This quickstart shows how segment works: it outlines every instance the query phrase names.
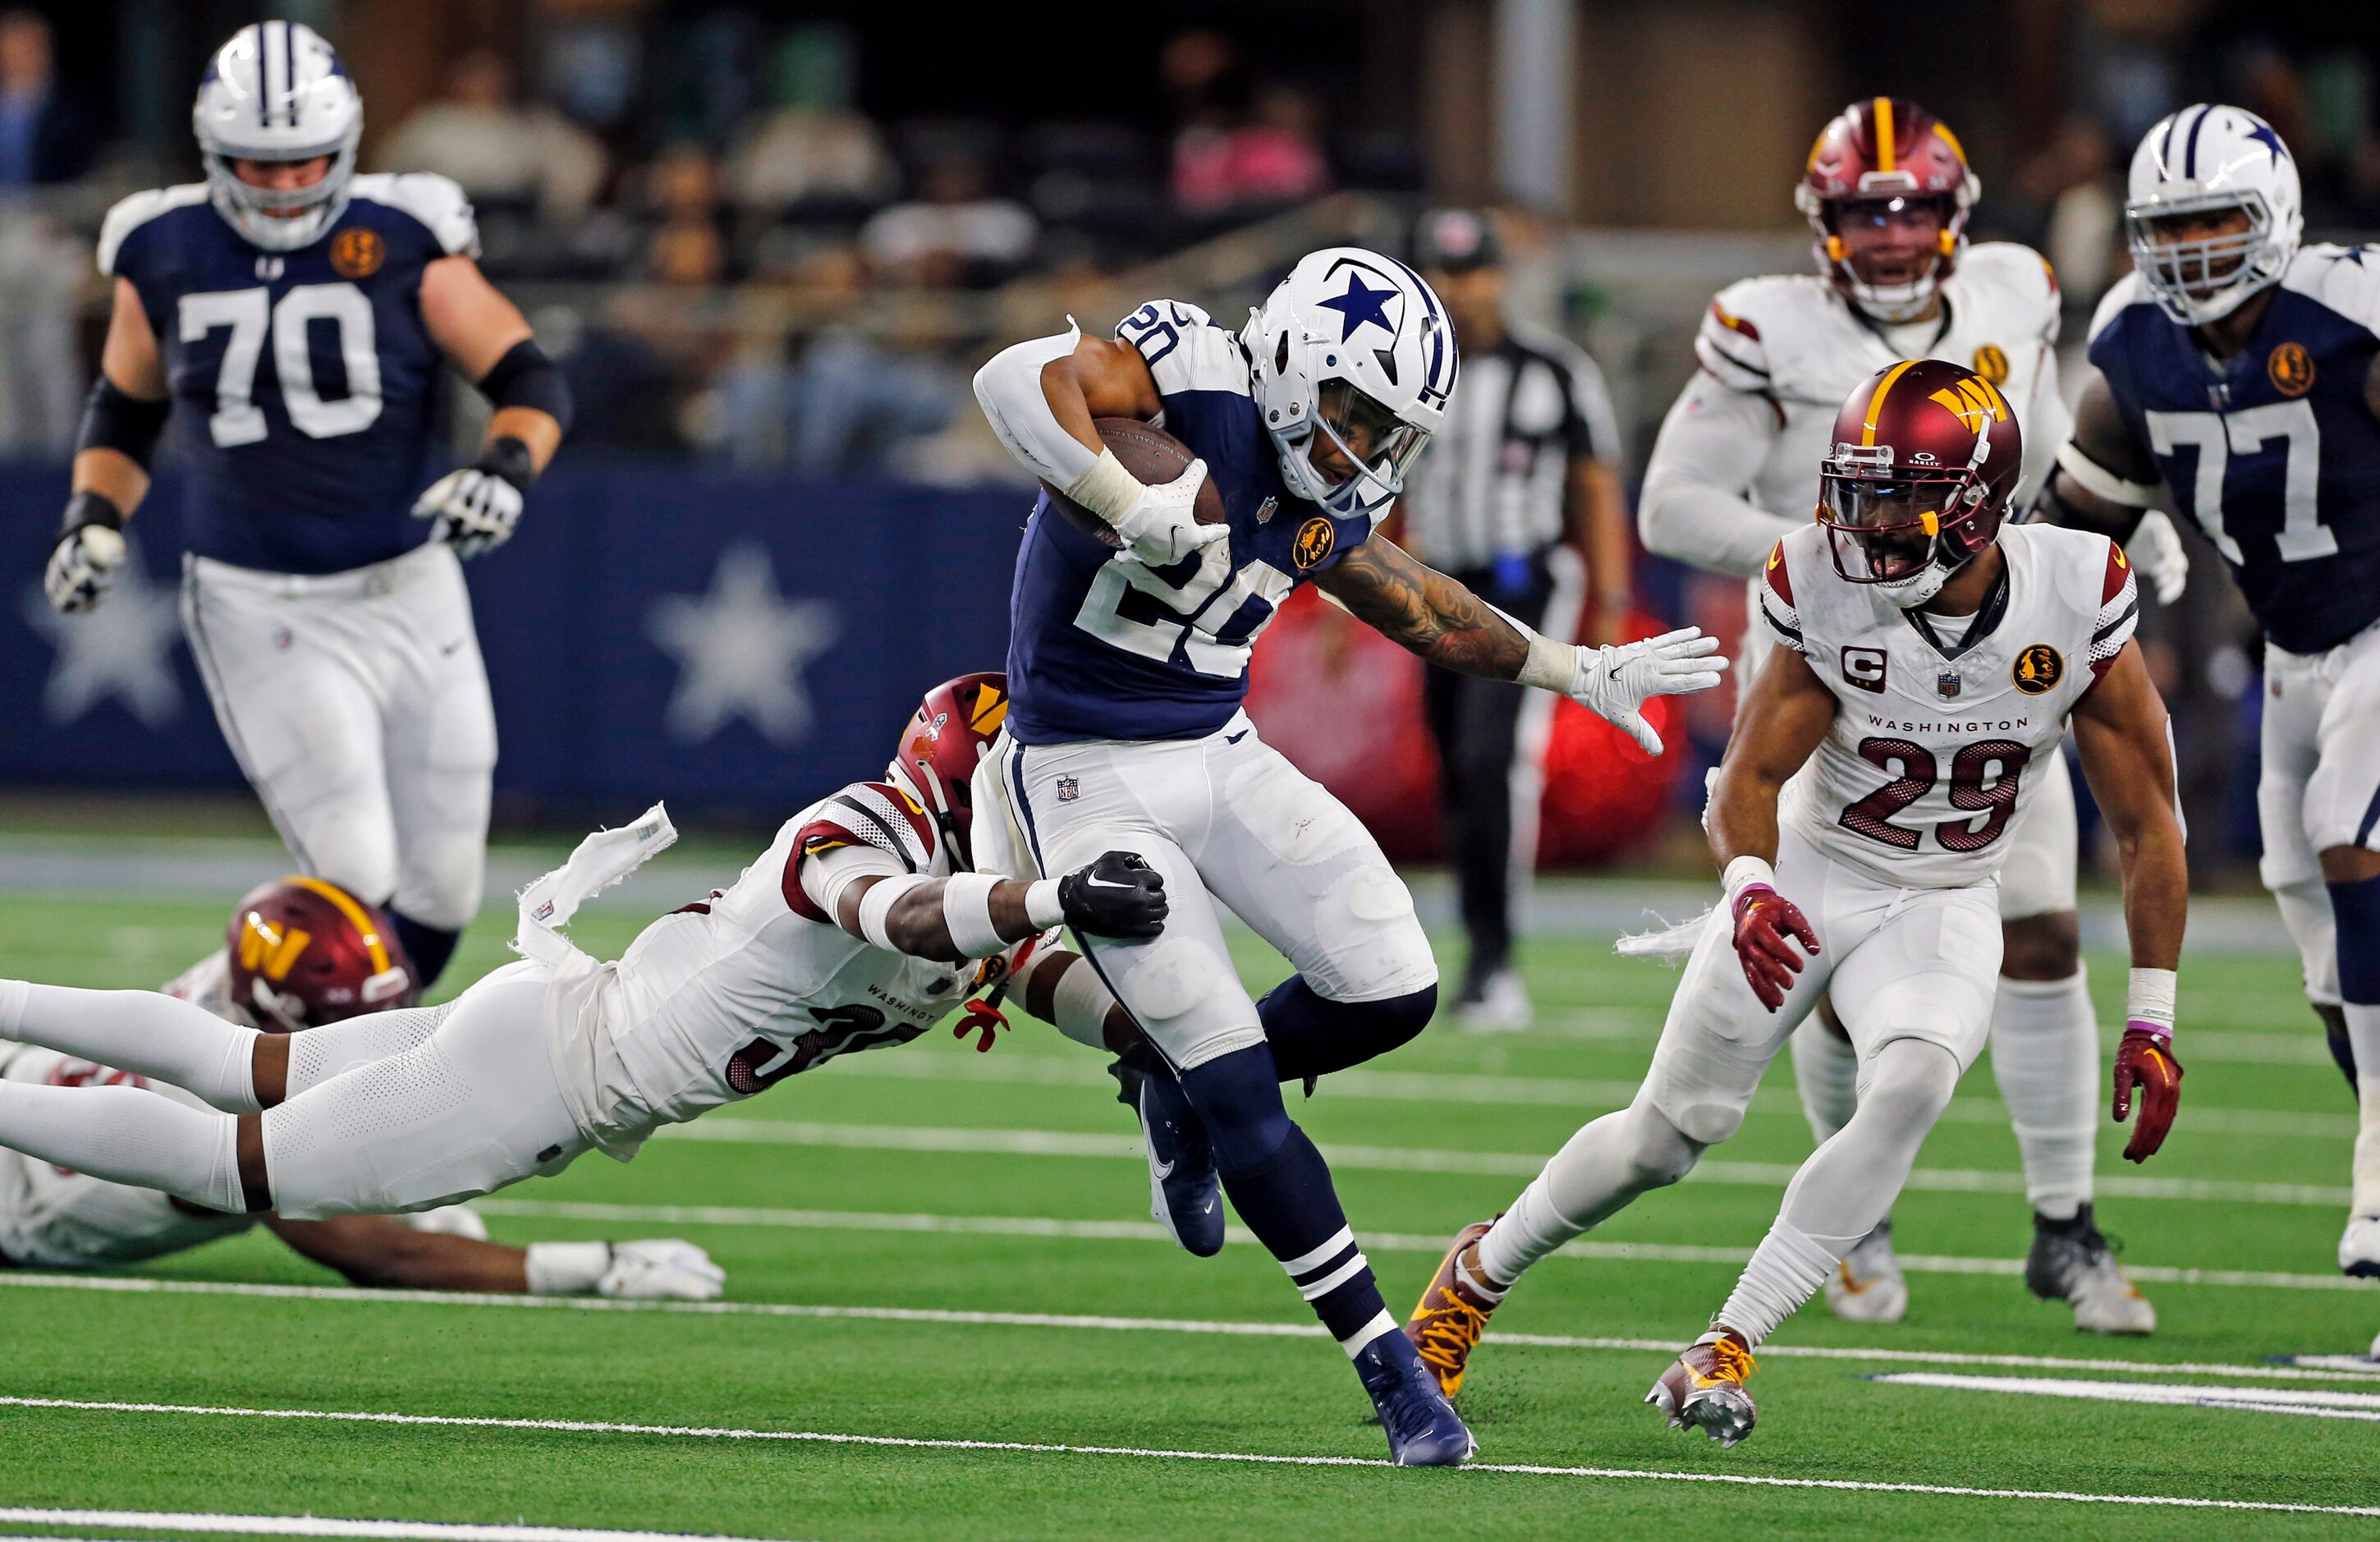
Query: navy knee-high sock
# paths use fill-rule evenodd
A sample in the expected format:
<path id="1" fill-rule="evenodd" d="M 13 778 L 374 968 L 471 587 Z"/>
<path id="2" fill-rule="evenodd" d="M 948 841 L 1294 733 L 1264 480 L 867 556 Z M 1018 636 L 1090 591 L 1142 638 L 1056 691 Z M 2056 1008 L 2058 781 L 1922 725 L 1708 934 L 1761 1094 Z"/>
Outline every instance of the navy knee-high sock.
<path id="1" fill-rule="evenodd" d="M 1367 1260 L 1353 1237 L 1322 1156 L 1283 1109 L 1270 1050 L 1262 1044 L 1225 1055 L 1181 1074 L 1182 1087 L 1207 1127 L 1225 1190 L 1242 1220 L 1278 1259 L 1323 1323 L 1351 1357 L 1379 1335 L 1395 1330 Z"/>
<path id="2" fill-rule="evenodd" d="M 1356 1002 L 1333 1002 L 1321 996 L 1300 976 L 1293 976 L 1272 990 L 1258 1004 L 1258 1013 L 1281 1081 L 1302 1081 L 1360 1064 L 1402 1046 L 1419 1034 L 1433 1015 L 1438 994 L 1435 983 L 1419 991 L 1383 1000 Z"/>
<path id="3" fill-rule="evenodd" d="M 456 949 L 461 931 L 434 928 L 415 920 L 390 907 L 382 907 L 414 971 L 416 986 L 425 991 L 441 975 Z"/>

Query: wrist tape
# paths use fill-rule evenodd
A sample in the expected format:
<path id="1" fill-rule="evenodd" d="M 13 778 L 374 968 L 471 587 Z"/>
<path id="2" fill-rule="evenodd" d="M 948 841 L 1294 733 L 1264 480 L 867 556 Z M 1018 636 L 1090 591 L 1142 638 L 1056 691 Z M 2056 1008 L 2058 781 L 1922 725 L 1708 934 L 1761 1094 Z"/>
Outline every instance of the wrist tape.
<path id="1" fill-rule="evenodd" d="M 1741 893 L 1749 887 L 1759 886 L 1775 889 L 1775 873 L 1769 862 L 1755 856 L 1744 855 L 1732 859 L 1722 873 L 1723 904 L 1731 909 Z"/>
<path id="2" fill-rule="evenodd" d="M 528 1246 L 525 1263 L 528 1293 L 535 1295 L 579 1295 L 592 1293 L 612 1265 L 612 1245 L 601 1242 L 568 1243 L 546 1242 Z"/>
<path id="3" fill-rule="evenodd" d="M 912 891 L 934 880 L 918 875 L 905 874 L 882 879 L 874 884 L 861 896 L 857 919 L 861 936 L 873 946 L 890 952 L 900 952 L 891 939 L 886 929 L 889 914 L 894 904 Z"/>
<path id="4" fill-rule="evenodd" d="M 990 906 L 991 893 L 1002 880 L 990 875 L 968 873 L 951 876 L 943 880 L 942 904 L 943 919 L 954 946 L 967 958 L 981 958 L 1002 952 L 1008 944 L 992 921 Z"/>
<path id="5" fill-rule="evenodd" d="M 2127 1009 L 2128 1025 L 2139 1025 L 2156 1029 L 2170 1038 L 2175 1023 L 2178 977 L 2174 970 L 2133 967 L 2130 973 Z"/>
<path id="6" fill-rule="evenodd" d="M 1025 902 L 1027 917 L 1038 930 L 1047 930 L 1063 924 L 1064 913 L 1060 892 L 1060 880 L 1043 879 L 1030 882 L 1027 887 Z"/>
<path id="7" fill-rule="evenodd" d="M 1069 499 L 1112 526 L 1123 518 L 1141 499 L 1145 486 L 1127 470 L 1111 450 L 1103 449 L 1090 467 L 1062 491 Z"/>

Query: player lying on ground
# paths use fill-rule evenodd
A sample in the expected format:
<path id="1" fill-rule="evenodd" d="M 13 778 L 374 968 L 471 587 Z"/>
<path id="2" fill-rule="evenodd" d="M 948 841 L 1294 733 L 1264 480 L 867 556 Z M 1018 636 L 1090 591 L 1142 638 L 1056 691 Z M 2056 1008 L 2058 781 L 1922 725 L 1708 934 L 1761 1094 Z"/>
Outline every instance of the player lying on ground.
<path id="1" fill-rule="evenodd" d="M 1822 129 L 1792 199 L 1810 225 L 1818 273 L 1754 277 L 1717 294 L 1694 340 L 1699 369 L 1666 416 L 1646 469 L 1640 515 L 1647 548 L 1704 568 L 1744 577 L 1752 616 L 1738 662 L 1743 680 L 1755 678 L 1771 645 L 1756 616 L 1762 567 L 1774 543 L 1808 521 L 1831 429 L 1844 397 L 1876 370 L 1906 357 L 1947 359 L 1977 369 L 2009 399 L 2024 428 L 2025 458 L 2015 500 L 2020 507 L 2050 471 L 2068 420 L 2058 378 L 2058 285 L 2038 253 L 2008 241 L 1969 245 L 1965 227 L 1981 186 L 1949 127 L 1909 100 L 1877 97 L 1853 102 Z M 2078 1327 L 2103 1333 L 2153 1331 L 2155 1310 L 2118 1269 L 2093 1210 L 2101 1044 L 2082 958 L 2076 897 L 2077 829 L 2070 781 L 2062 754 L 2038 757 L 2024 814 L 2010 825 L 1998 892 L 2003 946 L 1990 1034 L 1992 1070 L 2017 1135 L 2034 1232 L 2023 1280 L 2035 1295 L 2069 1303 Z M 1791 1040 L 1794 1082 L 1816 1142 L 1828 1140 L 1856 1111 L 1858 1055 L 1823 1002 Z M 1908 1281 L 1893 1257 L 1890 1217 L 1845 1257 L 1826 1284 L 1828 1306 L 1855 1321 L 1897 1322 L 1908 1310 Z M 2178 599 L 2188 573 L 2180 541 L 2162 516 L 2142 527 L 2128 551 L 2164 603 Z"/>
<path id="2" fill-rule="evenodd" d="M 2155 504 L 2187 513 L 2226 558 L 2265 636 L 2259 820 L 2264 842 L 2260 870 L 2301 953 L 2305 988 L 2351 1087 L 2362 1078 L 2350 1214 L 2337 1254 L 2346 1273 L 2380 1276 L 2380 248 L 2301 247 L 2301 189 L 2295 163 L 2271 126 L 2238 107 L 2192 105 L 2155 125 L 2137 148 L 2131 170 L 2126 228 L 2135 271 L 2107 293 L 2091 324 L 2089 377 L 2039 512 L 2054 520 L 2124 537 Z"/>
<path id="3" fill-rule="evenodd" d="M 838 1054 L 911 1040 L 956 1005 L 975 959 L 1017 967 L 1029 1007 L 1104 1015 L 1113 1003 L 1071 953 L 1025 945 L 1062 922 L 1089 936 L 1156 936 L 1167 915 L 1163 880 L 1125 853 L 1102 855 L 1061 879 L 1023 882 L 966 873 L 965 784 L 980 739 L 920 712 L 886 782 L 851 784 L 795 816 L 733 887 L 650 924 L 617 963 L 598 964 L 560 934 L 581 902 L 675 839 L 662 809 L 583 841 L 567 864 L 524 892 L 517 944 L 524 954 L 438 1009 L 358 1017 L 294 1034 L 260 1033 L 161 993 L 81 990 L 0 980 L 0 1034 L 171 1083 L 220 1113 L 131 1086 L 48 1087 L 0 1081 L 0 1146 L 110 1181 L 161 1190 L 209 1210 L 308 1219 L 432 1209 L 560 1170 L 590 1147 L 626 1161 L 655 1129 L 755 1093 Z M 996 726 L 1006 701 L 969 691 L 972 722 Z M 918 778 L 957 778 L 958 798 L 937 788 L 932 819 Z"/>
<path id="4" fill-rule="evenodd" d="M 525 1249 L 490 1243 L 483 1221 L 466 1206 L 446 1207 L 401 1220 L 370 1215 L 296 1221 L 269 1212 L 223 1213 L 154 1189 L 115 1183 L 10 1151 L 0 1151 L 0 1265 L 51 1269 L 82 1269 L 126 1264 L 188 1249 L 262 1224 L 300 1255 L 368 1287 L 702 1300 L 718 1295 L 724 1275 L 699 1247 L 679 1240 L 534 1244 Z M 261 886 L 234 908 L 224 951 L 166 987 L 166 991 L 233 1024 L 298 1032 L 380 1013 L 353 1032 L 379 1031 L 395 1046 L 420 1038 L 411 967 L 381 915 L 324 880 L 296 876 Z M 205 1106 L 181 1088 L 45 1049 L 0 1042 L 0 1078 L 34 1087 L 143 1087 L 196 1110 Z"/>
<path id="5" fill-rule="evenodd" d="M 1672 1418 L 1731 1445 L 1752 1429 L 1751 1352 L 1807 1298 L 1894 1203 L 1921 1144 L 1985 1042 L 1999 959 L 1996 879 L 2036 759 L 2056 754 L 2070 717 L 2086 774 L 2118 844 L 2133 965 L 2128 1023 L 2115 1062 L 2114 1115 L 2127 1118 L 2136 1085 L 2145 1099 L 2125 1155 L 2137 1162 L 2158 1149 L 2177 1109 L 2180 1072 L 2169 1048 L 2187 880 L 2165 711 L 2131 637 L 2138 601 L 2131 565 L 2107 538 L 2043 527 L 1999 528 L 2020 461 L 2021 434 L 2006 400 L 1985 381 L 1947 361 L 1894 364 L 1855 391 L 1837 419 L 1819 520 L 1781 540 L 1766 565 L 1763 616 L 1780 645 L 1754 685 L 1721 767 L 1708 825 L 1726 899 L 1702 924 L 1644 1085 L 1633 1103 L 1582 1128 L 1500 1218 L 1461 1232 L 1406 1329 L 1451 1391 L 1490 1314 L 1529 1266 L 1648 1191 L 1683 1178 L 1705 1150 L 1735 1134 L 1766 1067 L 1822 995 L 1829 994 L 1861 1060 L 1858 1110 L 1793 1175 L 1777 1220 L 1720 1312 L 1647 1396 Z"/>
<path id="6" fill-rule="evenodd" d="M 73 462 L 72 494 L 44 578 L 50 602 L 66 613 L 99 608 L 128 557 L 122 529 L 149 492 L 151 458 L 170 420 L 185 485 L 183 624 L 223 733 L 298 865 L 381 905 L 426 984 L 437 978 L 480 902 L 497 735 L 460 559 L 483 554 L 511 537 L 529 487 L 556 450 L 572 415 L 567 387 L 519 311 L 480 272 L 472 207 L 455 183 L 436 174 L 354 175 L 363 109 L 352 79 L 326 41 L 302 23 L 270 21 L 243 27 L 211 59 L 191 113 L 207 179 L 127 197 L 105 216 L 96 262 L 113 285 L 113 311 Z M 442 424 L 436 402 L 447 367 L 473 382 L 492 411 L 475 464 L 419 487 Z M 103 610 L 79 625 L 113 625 Z"/>
<path id="7" fill-rule="evenodd" d="M 1475 1445 L 1389 1315 L 1318 1148 L 1287 1114 L 1279 1085 L 1354 1066 L 1413 1038 L 1436 1008 L 1438 970 L 1404 885 L 1354 816 L 1264 742 L 1242 710 L 1250 649 L 1280 602 L 1310 580 L 1389 637 L 1442 666 L 1567 694 L 1659 749 L 1639 709 L 1651 696 L 1710 688 L 1720 679 L 1715 642 L 1690 629 L 1621 648 L 1581 648 L 1518 625 L 1373 533 L 1456 389 L 1457 344 L 1438 297 L 1404 265 L 1356 248 L 1306 255 L 1235 334 L 1180 301 L 1154 300 L 1121 322 L 1115 341 L 1069 332 L 1005 349 L 978 373 L 976 392 L 1002 443 L 1052 491 L 1032 516 L 1017 564 L 1008 674 L 1016 704 L 978 803 L 999 797 L 1015 833 L 1011 871 L 1048 873 L 1112 846 L 1136 853 L 1167 880 L 1173 909 L 1163 938 L 1087 941 L 1086 948 L 1151 1046 L 1119 1067 L 1149 1152 L 1153 1211 L 1194 1254 L 1222 1243 L 1221 1190 L 1354 1362 L 1400 1463 L 1458 1463 Z M 1219 916 L 1225 906 L 1289 958 L 1297 973 L 1255 1001 L 1232 965 Z M 1110 432 L 1136 455 L 1139 475 L 1110 445 Z M 1160 419 L 1171 443 L 1141 426 Z"/>

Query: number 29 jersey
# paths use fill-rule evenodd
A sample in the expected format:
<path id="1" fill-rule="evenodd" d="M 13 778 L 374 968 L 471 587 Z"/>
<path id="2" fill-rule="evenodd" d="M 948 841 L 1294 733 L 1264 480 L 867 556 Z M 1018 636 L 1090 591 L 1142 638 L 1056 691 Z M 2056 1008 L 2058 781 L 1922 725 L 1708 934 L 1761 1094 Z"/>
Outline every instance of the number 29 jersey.
<path id="1" fill-rule="evenodd" d="M 2120 549 L 2104 536 L 2050 526 L 2004 527 L 1998 540 L 2007 562 L 1999 583 L 1955 639 L 1942 619 L 1900 609 L 1874 587 L 1849 583 L 1834 570 L 1824 527 L 1810 525 L 1781 540 L 1767 561 L 1759 589 L 1765 621 L 1779 645 L 1799 651 L 1836 698 L 1837 712 L 1815 754 L 1782 790 L 1779 818 L 1827 856 L 1884 883 L 1912 888 L 1953 888 L 1995 881 L 2009 852 L 2008 830 L 2036 788 L 2037 768 L 2059 753 L 2069 714 L 2130 640 L 2139 613 L 2135 578 Z"/>
<path id="2" fill-rule="evenodd" d="M 204 183 L 151 190 L 121 200 L 104 219 L 97 254 L 99 270 L 133 285 L 166 365 L 176 447 L 189 473 L 186 537 L 193 552 L 244 567 L 287 574 L 325 574 L 368 565 L 400 554 L 427 540 L 430 525 L 409 514 L 426 475 L 440 357 L 420 316 L 419 282 L 430 261 L 478 251 L 473 211 L 458 186 L 442 176 L 414 174 L 356 176 L 346 209 L 314 243 L 291 252 L 269 252 L 249 243 L 212 207 Z"/>
<path id="3" fill-rule="evenodd" d="M 1014 574 L 1007 675 L 1014 698 L 1006 731 L 1022 744 L 1198 738 L 1226 726 L 1245 698 L 1252 646 L 1285 597 L 1369 538 L 1375 522 L 1363 513 L 1339 518 L 1288 492 L 1280 476 L 1278 454 L 1254 399 L 1250 362 L 1238 338 L 1195 306 L 1162 298 L 1144 306 L 1118 325 L 1117 337 L 1142 352 L 1160 393 L 1161 411 L 1153 421 L 1201 457 L 1227 512 L 1230 537 L 1172 566 L 1151 569 L 1054 511 L 1045 492 L 1026 527 Z"/>
<path id="4" fill-rule="evenodd" d="M 2294 255 L 2244 348 L 2219 369 L 2203 355 L 2190 329 L 2164 315 L 2137 274 L 2128 275 L 2100 302 L 2088 346 L 2136 441 L 2152 454 L 2180 513 L 2193 519 L 2231 565 L 2243 597 L 2270 641 L 2293 654 L 2323 653 L 2380 619 L 2380 427 L 2366 398 L 2366 383 L 2380 346 L 2380 248 L 2313 245 Z"/>

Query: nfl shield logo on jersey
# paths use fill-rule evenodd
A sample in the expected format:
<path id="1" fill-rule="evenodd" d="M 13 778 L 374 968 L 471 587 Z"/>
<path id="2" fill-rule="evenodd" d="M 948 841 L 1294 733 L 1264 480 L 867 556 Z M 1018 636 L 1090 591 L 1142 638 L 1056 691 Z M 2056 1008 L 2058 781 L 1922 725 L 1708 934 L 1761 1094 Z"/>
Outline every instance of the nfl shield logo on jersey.
<path id="1" fill-rule="evenodd" d="M 1937 684 L 1939 696 L 1945 699 L 1958 698 L 1962 688 L 1962 677 L 1956 672 L 1945 670 L 1938 674 Z"/>
<path id="2" fill-rule="evenodd" d="M 1079 781 L 1071 775 L 1058 778 L 1056 784 L 1056 799 L 1061 802 L 1075 802 L 1080 795 Z"/>

